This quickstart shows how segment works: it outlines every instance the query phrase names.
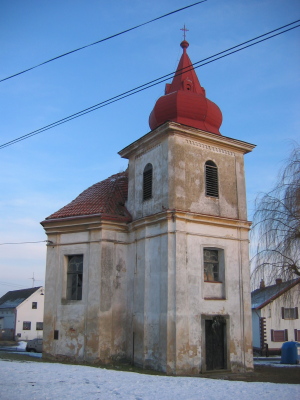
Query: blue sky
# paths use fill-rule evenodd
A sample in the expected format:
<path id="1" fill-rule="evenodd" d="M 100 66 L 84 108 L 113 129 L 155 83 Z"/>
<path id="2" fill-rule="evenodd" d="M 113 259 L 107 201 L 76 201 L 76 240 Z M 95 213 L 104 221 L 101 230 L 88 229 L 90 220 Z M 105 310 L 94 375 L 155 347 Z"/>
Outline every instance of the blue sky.
<path id="1" fill-rule="evenodd" d="M 0 83 L 0 122 L 1 144 L 175 70 L 182 51 L 180 47 L 183 23 L 188 27 L 189 57 L 195 62 L 266 32 L 299 19 L 300 5 L 299 0 L 209 0 L 204 3 L 68 56 L 9 80 Z M 127 160 L 121 159 L 117 152 L 149 131 L 148 118 L 156 100 L 164 91 L 164 83 L 9 147 L 0 150 L 0 243 L 47 240 L 40 221 L 72 200 L 87 187 L 126 168 Z M 299 139 L 300 86 L 299 82 L 300 58 L 299 46 L 300 32 L 299 28 L 196 70 L 201 84 L 206 90 L 207 97 L 221 108 L 223 115 L 221 134 L 258 145 L 256 149 L 245 157 L 249 220 L 253 211 L 253 202 L 258 192 L 269 190 L 275 181 L 278 170 L 291 149 L 291 142 Z M 30 67 L 63 53 L 116 33 L 192 3 L 194 0 L 129 0 L 115 0 L 108 2 L 99 0 L 5 1 L 0 2 L 0 79 Z M 33 272 L 36 279 L 35 286 L 44 284 L 46 253 L 45 243 L 36 244 L 0 246 L 0 296 L 10 290 L 31 286 Z"/>

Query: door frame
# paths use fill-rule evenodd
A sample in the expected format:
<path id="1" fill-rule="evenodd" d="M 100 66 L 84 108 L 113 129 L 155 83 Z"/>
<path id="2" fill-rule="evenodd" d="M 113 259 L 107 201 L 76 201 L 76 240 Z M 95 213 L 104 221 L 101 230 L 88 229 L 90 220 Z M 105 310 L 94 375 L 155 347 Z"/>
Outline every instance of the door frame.
<path id="1" fill-rule="evenodd" d="M 201 321 L 202 343 L 201 354 L 202 352 L 201 361 L 201 367 L 200 369 L 202 373 L 207 372 L 222 371 L 226 371 L 231 370 L 230 360 L 229 355 L 230 355 L 229 350 L 229 343 L 230 323 L 230 319 L 229 315 L 213 314 L 203 314 L 205 315 L 201 315 Z M 225 322 L 224 337 L 224 353 L 225 365 L 224 369 L 220 370 L 207 370 L 206 365 L 206 349 L 205 324 L 206 320 L 211 320 L 216 316 L 224 318 Z"/>

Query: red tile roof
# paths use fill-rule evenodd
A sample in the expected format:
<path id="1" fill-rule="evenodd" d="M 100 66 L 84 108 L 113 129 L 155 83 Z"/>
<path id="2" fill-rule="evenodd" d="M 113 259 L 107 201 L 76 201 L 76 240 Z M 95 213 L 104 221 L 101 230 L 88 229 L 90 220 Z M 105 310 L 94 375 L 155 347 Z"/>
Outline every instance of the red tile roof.
<path id="1" fill-rule="evenodd" d="M 100 182 L 95 184 L 84 191 L 76 198 L 71 202 L 56 212 L 47 217 L 46 220 L 57 219 L 80 216 L 96 215 L 100 215 L 102 219 L 129 222 L 132 218 L 125 206 L 125 201 L 127 200 L 128 186 L 128 177 L 126 171 L 114 175 Z"/>

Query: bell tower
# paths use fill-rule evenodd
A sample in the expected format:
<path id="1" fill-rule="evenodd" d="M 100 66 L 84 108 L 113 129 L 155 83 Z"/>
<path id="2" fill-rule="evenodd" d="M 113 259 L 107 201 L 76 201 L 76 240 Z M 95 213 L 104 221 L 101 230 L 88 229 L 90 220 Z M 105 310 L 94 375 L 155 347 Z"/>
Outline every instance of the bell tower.
<path id="1" fill-rule="evenodd" d="M 166 84 L 165 94 L 157 100 L 149 118 L 150 132 L 118 153 L 129 160 L 128 177 L 129 181 L 127 207 L 133 218 L 131 225 L 131 239 L 132 291 L 134 295 L 130 304 L 133 317 L 132 324 L 134 362 L 143 366 L 162 370 L 172 374 L 194 374 L 215 369 L 227 369 L 235 371 L 244 371 L 252 368 L 252 346 L 248 235 L 250 224 L 247 220 L 243 155 L 253 150 L 254 145 L 220 135 L 222 113 L 218 106 L 206 97 L 205 89 L 201 86 L 187 53 L 188 43 L 185 39 L 181 44 L 183 52 L 171 84 Z"/>

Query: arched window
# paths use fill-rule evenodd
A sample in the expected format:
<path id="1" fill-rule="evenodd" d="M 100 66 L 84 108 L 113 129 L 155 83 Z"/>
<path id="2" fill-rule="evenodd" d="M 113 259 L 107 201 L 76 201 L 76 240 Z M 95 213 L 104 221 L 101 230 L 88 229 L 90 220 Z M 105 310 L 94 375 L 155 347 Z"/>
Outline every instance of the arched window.
<path id="1" fill-rule="evenodd" d="M 213 161 L 207 161 L 205 164 L 205 178 L 206 196 L 215 197 L 219 197 L 218 182 L 218 169 L 216 165 Z"/>
<path id="2" fill-rule="evenodd" d="M 152 196 L 152 187 L 153 173 L 153 169 L 152 164 L 148 163 L 145 167 L 144 169 L 143 176 L 143 200 L 146 200 L 151 198 Z"/>

